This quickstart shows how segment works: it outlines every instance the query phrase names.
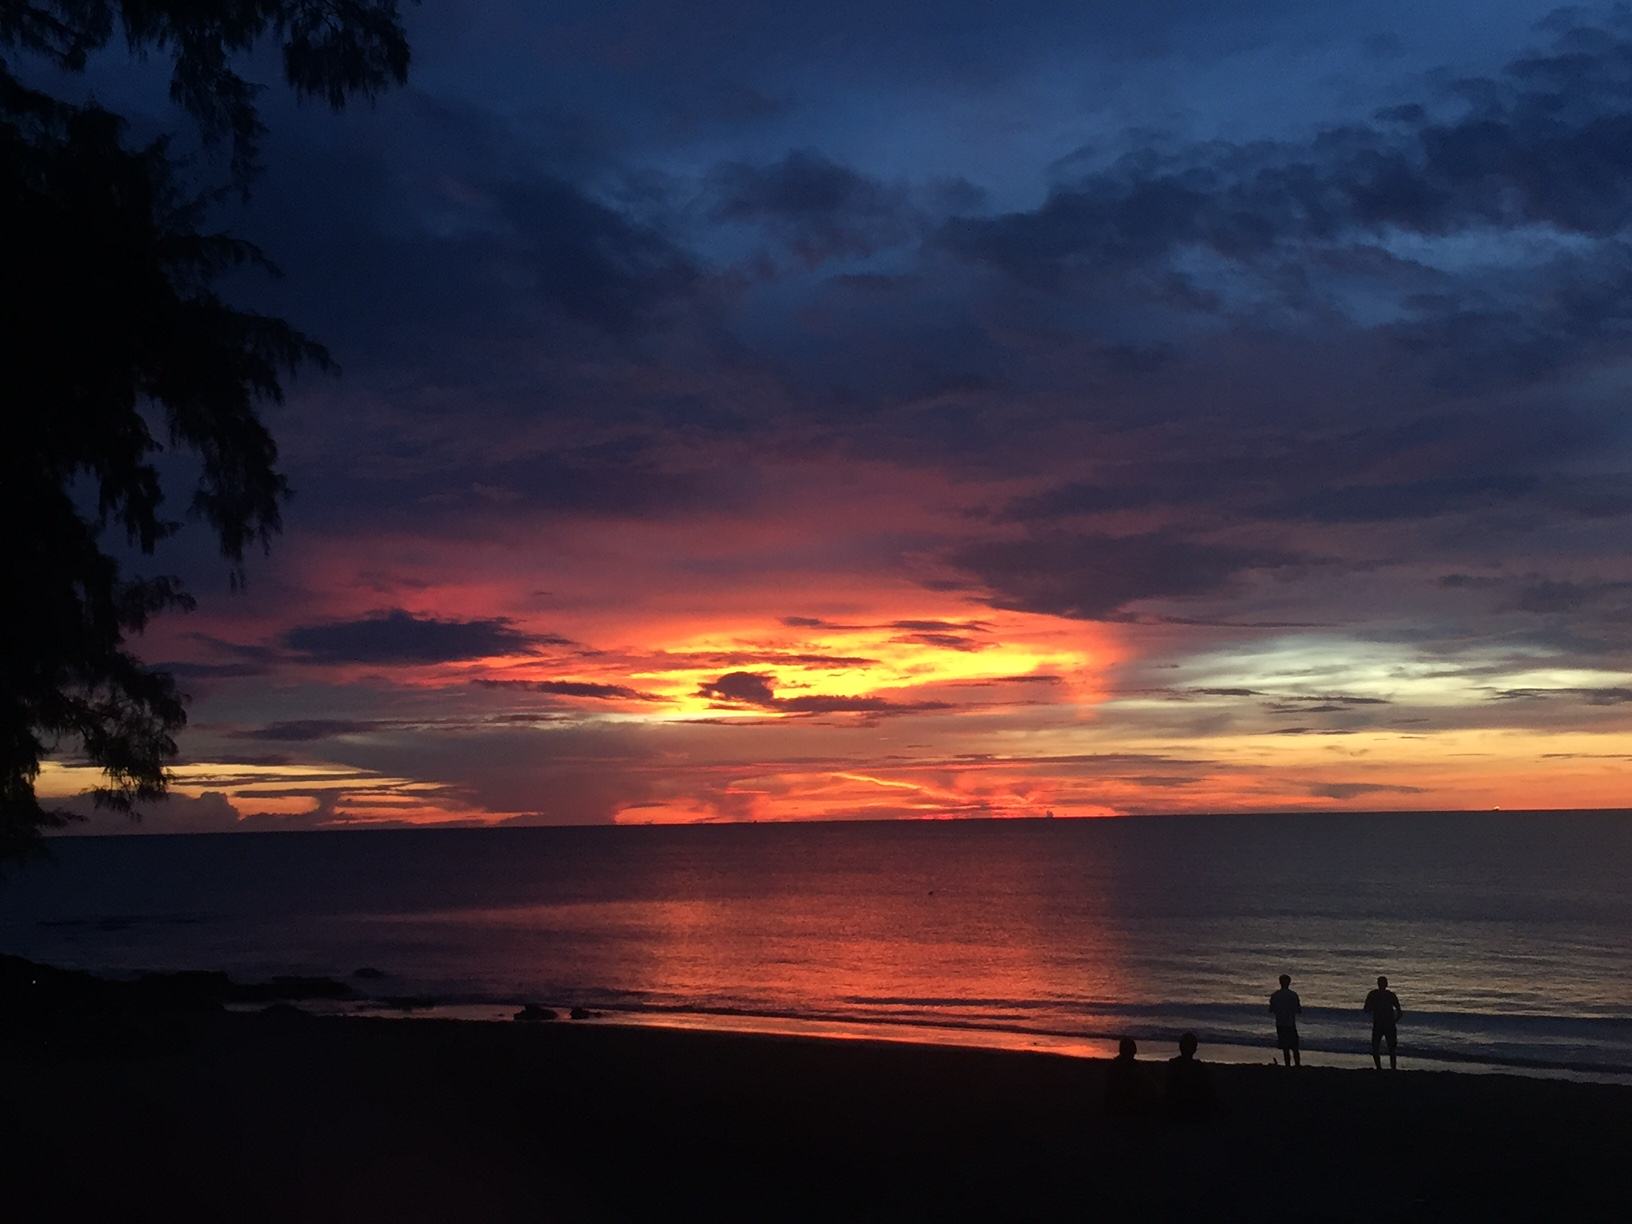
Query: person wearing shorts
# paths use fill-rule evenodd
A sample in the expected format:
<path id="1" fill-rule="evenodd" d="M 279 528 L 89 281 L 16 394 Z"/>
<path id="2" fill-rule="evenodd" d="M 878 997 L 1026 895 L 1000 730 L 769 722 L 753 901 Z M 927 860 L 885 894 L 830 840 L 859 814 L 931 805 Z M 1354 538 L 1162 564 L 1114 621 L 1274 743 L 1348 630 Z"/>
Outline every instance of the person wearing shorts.
<path id="1" fill-rule="evenodd" d="M 1269 1010 L 1275 1017 L 1277 1044 L 1286 1066 L 1301 1066 L 1301 1054 L 1296 1019 L 1301 1010 L 1301 1002 L 1297 993 L 1290 989 L 1291 975 L 1283 974 L 1279 978 L 1280 988 L 1269 997 Z"/>
<path id="2" fill-rule="evenodd" d="M 1381 1046 L 1386 1043 L 1388 1049 L 1391 1069 L 1397 1069 L 1397 1022 L 1403 1012 L 1396 994 L 1388 989 L 1388 978 L 1380 975 L 1377 979 L 1377 988 L 1368 993 L 1362 1008 L 1372 1016 L 1371 1050 L 1375 1068 L 1381 1069 Z"/>

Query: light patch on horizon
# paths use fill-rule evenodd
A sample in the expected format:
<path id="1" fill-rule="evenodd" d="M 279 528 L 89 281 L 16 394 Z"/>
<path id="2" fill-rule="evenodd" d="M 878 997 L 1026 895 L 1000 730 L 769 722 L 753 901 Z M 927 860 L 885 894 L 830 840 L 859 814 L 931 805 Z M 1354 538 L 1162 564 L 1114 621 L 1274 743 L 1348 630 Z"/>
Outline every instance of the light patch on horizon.
<path id="1" fill-rule="evenodd" d="M 1192 657 L 1178 667 L 1186 688 L 1198 698 L 1209 696 L 1207 690 L 1250 689 L 1267 697 L 1290 697 L 1337 691 L 1405 706 L 1460 707 L 1501 690 L 1536 689 L 1589 689 L 1625 685 L 1630 681 L 1625 671 L 1548 665 L 1554 653 L 1540 647 L 1474 650 L 1429 657 L 1402 645 L 1363 639 L 1299 635 Z"/>
<path id="2" fill-rule="evenodd" d="M 369 825 L 495 823 L 500 817 L 463 803 L 444 786 L 415 779 L 313 764 L 263 765 L 229 763 L 187 763 L 172 767 L 170 798 L 139 806 L 143 816 L 157 816 L 162 822 L 169 803 L 219 797 L 230 807 L 231 822 L 207 831 L 242 829 L 363 827 Z M 47 761 L 42 768 L 38 791 L 43 803 L 82 800 L 99 778 L 97 770 Z M 70 825 L 67 832 L 119 832 L 120 826 L 109 822 L 113 814 L 96 812 L 82 802 L 69 807 L 82 817 L 95 817 L 89 828 Z"/>

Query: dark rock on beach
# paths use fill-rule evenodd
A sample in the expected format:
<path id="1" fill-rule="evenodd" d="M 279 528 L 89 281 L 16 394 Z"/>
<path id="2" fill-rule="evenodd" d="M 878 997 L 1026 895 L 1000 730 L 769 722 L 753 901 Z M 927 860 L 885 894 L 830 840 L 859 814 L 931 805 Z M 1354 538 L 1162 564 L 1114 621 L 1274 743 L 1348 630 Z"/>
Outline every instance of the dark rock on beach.
<path id="1" fill-rule="evenodd" d="M 569 1013 L 571 1019 L 576 1020 L 582 1020 L 592 1018 L 595 1013 L 581 1006 L 574 1006 Z"/>
<path id="2" fill-rule="evenodd" d="M 298 976 L 276 976 L 265 982 L 241 983 L 232 981 L 225 973 L 206 971 L 185 971 L 176 973 L 146 974 L 129 985 L 141 1005 L 174 1011 L 219 1010 L 227 1004 L 269 1003 L 284 1000 L 338 1000 L 352 998 L 353 992 L 345 983 L 322 977 Z"/>
<path id="3" fill-rule="evenodd" d="M 527 1004 L 513 1015 L 513 1019 L 522 1022 L 532 1022 L 553 1021 L 558 1019 L 558 1013 L 551 1009 L 532 1004 Z"/>
<path id="4" fill-rule="evenodd" d="M 0 997 L 13 1015 L 75 1013 L 81 1016 L 97 1013 L 201 1013 L 219 1011 L 229 1004 L 269 1003 L 292 1000 L 338 1000 L 354 997 L 351 988 L 344 983 L 321 977 L 281 976 L 260 983 L 238 983 L 219 971 L 183 971 L 145 974 L 129 982 L 107 980 L 84 973 L 58 969 L 10 956 L 0 956 Z"/>
<path id="5" fill-rule="evenodd" d="M 130 998 L 139 1006 L 160 1011 L 181 1012 L 222 1010 L 235 988 L 226 973 L 207 971 L 183 971 L 170 973 L 145 974 L 129 985 Z"/>

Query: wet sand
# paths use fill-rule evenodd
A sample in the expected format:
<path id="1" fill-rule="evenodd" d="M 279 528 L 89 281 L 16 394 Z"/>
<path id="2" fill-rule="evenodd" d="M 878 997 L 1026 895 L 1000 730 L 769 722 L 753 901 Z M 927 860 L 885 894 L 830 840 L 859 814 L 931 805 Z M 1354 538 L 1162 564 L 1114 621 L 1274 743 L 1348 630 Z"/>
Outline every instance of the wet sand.
<path id="1" fill-rule="evenodd" d="M 1222 1113 L 1201 1123 L 1106 1116 L 1103 1062 L 1051 1055 L 550 1022 L 527 1024 L 212 1013 L 146 1019 L 116 1034 L 31 1034 L 7 1040 L 3 1053 L 5 1194 L 10 1203 L 49 1203 L 49 1218 L 300 1220 L 558 1220 L 688 1218 L 1020 1218 L 1381 1220 L 1621 1219 L 1626 1207 L 1624 1164 L 1632 1145 L 1632 1088 L 1448 1072 L 1212 1067 Z M 1158 1095 L 1164 1069 L 1155 1056 L 1145 1068 Z"/>

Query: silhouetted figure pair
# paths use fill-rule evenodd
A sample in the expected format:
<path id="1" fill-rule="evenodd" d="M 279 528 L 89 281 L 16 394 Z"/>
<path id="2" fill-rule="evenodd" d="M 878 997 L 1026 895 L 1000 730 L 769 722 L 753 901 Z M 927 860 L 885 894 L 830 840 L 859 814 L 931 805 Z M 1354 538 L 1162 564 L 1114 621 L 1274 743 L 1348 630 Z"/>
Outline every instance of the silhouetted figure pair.
<path id="1" fill-rule="evenodd" d="M 1216 1111 L 1217 1103 L 1209 1068 L 1195 1057 L 1199 1042 L 1193 1033 L 1185 1033 L 1179 1043 L 1179 1055 L 1168 1062 L 1163 1109 L 1164 1114 L 1174 1121 L 1194 1121 L 1209 1117 Z M 1154 1114 L 1155 1099 L 1150 1084 L 1136 1060 L 1137 1045 L 1130 1037 L 1119 1040 L 1118 1054 L 1107 1067 L 1105 1083 L 1105 1106 L 1108 1115 L 1123 1118 Z"/>
<path id="2" fill-rule="evenodd" d="M 1371 1051 L 1375 1066 L 1381 1070 L 1381 1046 L 1387 1045 L 1391 1069 L 1397 1069 L 1397 1023 L 1403 1012 L 1396 994 L 1389 989 L 1387 976 L 1378 976 L 1376 988 L 1367 995 L 1362 1008 L 1372 1017 Z M 1291 976 L 1283 973 L 1279 978 L 1280 988 L 1269 997 L 1269 1010 L 1275 1017 L 1277 1044 L 1286 1066 L 1302 1066 L 1297 1017 L 1301 1012 L 1301 1001 L 1297 993 L 1291 989 Z"/>
<path id="3" fill-rule="evenodd" d="M 1292 979 L 1288 974 L 1281 974 L 1279 980 L 1280 988 L 1269 997 L 1269 1011 L 1275 1016 L 1277 1042 L 1286 1066 L 1301 1065 L 1301 1056 L 1297 1022 L 1297 1017 L 1301 1010 L 1301 1002 L 1297 993 L 1290 989 Z"/>
<path id="4" fill-rule="evenodd" d="M 1387 976 L 1378 976 L 1376 989 L 1368 993 L 1363 1005 L 1363 1010 L 1371 1014 L 1372 1022 L 1371 1050 L 1375 1068 L 1381 1069 L 1381 1046 L 1386 1042 L 1389 1054 L 1390 1069 L 1397 1069 L 1397 1023 L 1403 1012 L 1396 994 L 1389 989 Z"/>

